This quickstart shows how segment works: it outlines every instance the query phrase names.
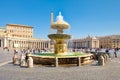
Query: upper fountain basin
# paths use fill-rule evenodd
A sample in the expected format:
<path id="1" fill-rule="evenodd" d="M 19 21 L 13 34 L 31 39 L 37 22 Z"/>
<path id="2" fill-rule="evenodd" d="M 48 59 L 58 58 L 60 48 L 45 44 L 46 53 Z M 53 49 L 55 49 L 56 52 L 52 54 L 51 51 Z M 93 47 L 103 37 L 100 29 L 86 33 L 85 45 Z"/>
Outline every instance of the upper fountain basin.
<path id="1" fill-rule="evenodd" d="M 67 34 L 51 34 L 47 36 L 51 39 L 70 39 L 71 37 L 71 35 Z"/>
<path id="2" fill-rule="evenodd" d="M 66 22 L 62 20 L 61 21 L 57 21 L 52 24 L 51 27 L 54 29 L 68 29 L 69 28 L 69 24 Z"/>

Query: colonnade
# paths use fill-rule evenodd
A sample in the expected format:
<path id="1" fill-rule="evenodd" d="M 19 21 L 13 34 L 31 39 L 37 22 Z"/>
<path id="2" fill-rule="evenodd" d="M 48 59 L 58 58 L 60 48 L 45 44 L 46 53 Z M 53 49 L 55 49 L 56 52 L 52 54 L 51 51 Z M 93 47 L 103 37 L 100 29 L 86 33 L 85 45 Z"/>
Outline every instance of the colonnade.
<path id="1" fill-rule="evenodd" d="M 79 40 L 73 40 L 68 42 L 68 48 L 85 48 L 85 47 L 89 48 L 93 47 L 91 45 L 91 41 L 82 41 L 78 39 Z"/>
<path id="2" fill-rule="evenodd" d="M 5 46 L 11 49 L 15 49 L 13 48 L 18 49 L 23 49 L 27 48 L 34 49 L 45 49 L 50 48 L 50 40 L 46 40 L 36 39 L 30 38 L 32 39 L 28 39 L 22 38 L 24 39 L 16 38 L 6 38 L 6 40 L 2 40 L 2 42 L 0 39 L 1 42 L 0 43 L 5 45 L 4 46 L 5 48 Z M 2 45 L 1 47 L 3 47 Z"/>
<path id="3" fill-rule="evenodd" d="M 78 48 L 99 48 L 99 40 L 97 39 L 91 39 L 93 38 L 89 39 L 85 38 L 87 39 L 77 39 L 69 40 L 68 43 L 68 48 L 75 48 L 73 49 Z"/>

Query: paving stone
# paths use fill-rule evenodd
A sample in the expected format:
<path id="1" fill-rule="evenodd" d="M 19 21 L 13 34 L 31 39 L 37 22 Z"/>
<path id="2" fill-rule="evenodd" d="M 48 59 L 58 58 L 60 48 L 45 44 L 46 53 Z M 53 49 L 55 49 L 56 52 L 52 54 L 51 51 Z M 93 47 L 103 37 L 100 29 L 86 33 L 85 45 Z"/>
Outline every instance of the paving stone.
<path id="1" fill-rule="evenodd" d="M 54 67 L 48 66 L 36 65 L 35 64 L 33 68 L 24 68 L 26 67 L 21 68 L 20 66 L 16 65 L 14 65 L 11 63 L 6 64 L 2 66 L 0 66 L 0 80 L 120 80 L 120 57 L 116 58 L 109 58 L 105 65 L 106 66 L 100 66 L 96 65 L 97 61 L 95 61 L 91 64 L 90 65 L 78 66 L 80 67 L 76 66 L 62 66 Z M 9 60 L 11 59 L 13 54 L 12 55 L 12 51 L 11 50 L 11 54 L 7 54 L 6 52 L 1 53 L 0 51 L 0 62 L 7 61 L 5 60 Z"/>

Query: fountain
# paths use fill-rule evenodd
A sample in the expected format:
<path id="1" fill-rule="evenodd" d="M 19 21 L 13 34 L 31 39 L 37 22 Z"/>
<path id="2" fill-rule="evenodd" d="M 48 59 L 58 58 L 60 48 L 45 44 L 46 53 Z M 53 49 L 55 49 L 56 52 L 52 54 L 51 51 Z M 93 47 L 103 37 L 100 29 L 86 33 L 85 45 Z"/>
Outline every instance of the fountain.
<path id="1" fill-rule="evenodd" d="M 59 16 L 58 14 L 56 22 L 53 21 L 53 17 L 51 20 L 52 20 L 51 25 L 51 29 L 56 30 L 56 31 L 55 35 L 54 33 L 49 34 L 48 36 L 53 42 L 54 40 L 54 47 L 51 48 L 54 48 L 54 53 L 40 53 L 33 55 L 33 54 L 28 57 L 32 57 L 34 62 L 34 63 L 47 64 L 47 65 L 50 64 L 50 65 L 54 64 L 54 66 L 58 66 L 58 64 L 77 64 L 77 66 L 81 66 L 79 65 L 86 63 L 84 64 L 91 62 L 92 60 L 92 55 L 90 54 L 84 54 L 79 52 L 78 54 L 78 52 L 68 53 L 67 51 L 67 47 L 66 40 L 70 39 L 71 37 L 71 35 L 67 34 L 64 33 L 63 30 L 68 29 L 69 29 L 70 25 L 66 22 L 63 19 L 63 15 L 62 17 L 61 12 L 59 12 Z"/>
<path id="2" fill-rule="evenodd" d="M 72 38 L 70 37 L 72 36 L 68 34 L 64 34 L 63 31 L 64 29 L 68 29 L 69 28 L 69 24 L 63 20 L 63 15 L 62 17 L 61 12 L 59 12 L 59 15 L 57 17 L 57 21 L 52 23 L 51 26 L 52 29 L 56 29 L 57 31 L 57 33 L 55 34 L 49 34 L 48 37 L 53 40 L 55 40 L 54 49 L 54 53 L 56 54 L 60 54 L 60 55 L 68 53 L 67 52 L 67 46 L 65 42 L 65 40 Z"/>

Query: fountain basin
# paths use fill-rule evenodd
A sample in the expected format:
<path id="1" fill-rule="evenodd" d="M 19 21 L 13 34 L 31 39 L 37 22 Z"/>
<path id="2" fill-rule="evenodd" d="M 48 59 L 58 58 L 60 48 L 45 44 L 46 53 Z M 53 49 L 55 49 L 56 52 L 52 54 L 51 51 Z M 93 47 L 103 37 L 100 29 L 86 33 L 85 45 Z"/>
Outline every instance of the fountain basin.
<path id="1" fill-rule="evenodd" d="M 49 38 L 55 40 L 54 49 L 54 53 L 57 54 L 65 54 L 67 50 L 67 46 L 65 42 L 66 39 L 70 39 L 71 37 L 71 35 L 67 34 L 52 34 L 48 35 Z"/>
<path id="2" fill-rule="evenodd" d="M 70 39 L 71 37 L 71 35 L 67 34 L 50 34 L 47 36 L 51 39 Z"/>
<path id="3" fill-rule="evenodd" d="M 62 55 L 51 53 L 41 53 L 43 54 L 39 53 L 35 55 L 31 55 L 31 57 L 32 57 L 35 64 L 49 65 L 54 66 L 63 65 L 64 63 L 64 65 L 68 64 L 66 65 L 70 64 L 79 66 L 82 65 L 91 63 L 93 60 L 93 54 L 89 54 L 77 53 L 70 54 Z"/>
<path id="4" fill-rule="evenodd" d="M 69 24 L 65 24 L 62 22 L 63 23 L 60 22 L 58 23 L 52 24 L 52 28 L 55 29 L 68 29 L 69 28 Z"/>

